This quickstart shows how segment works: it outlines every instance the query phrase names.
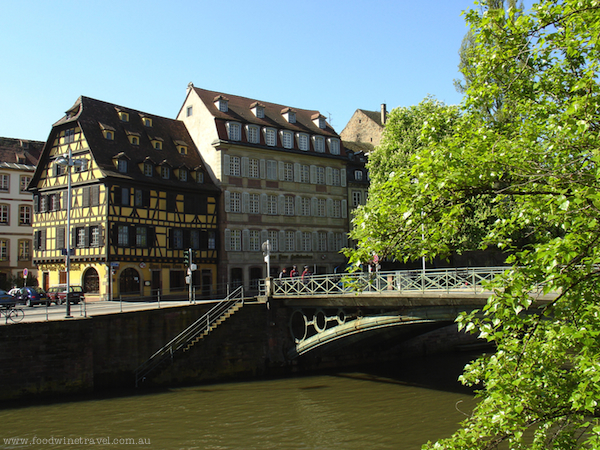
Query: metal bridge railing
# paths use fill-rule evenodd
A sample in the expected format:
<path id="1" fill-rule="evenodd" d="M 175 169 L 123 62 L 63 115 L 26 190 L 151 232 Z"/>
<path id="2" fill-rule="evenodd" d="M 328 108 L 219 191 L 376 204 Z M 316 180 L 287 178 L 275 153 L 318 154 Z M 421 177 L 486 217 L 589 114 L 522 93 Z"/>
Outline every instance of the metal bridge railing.
<path id="1" fill-rule="evenodd" d="M 490 281 L 497 275 L 509 270 L 509 267 L 486 267 L 484 268 L 457 268 L 391 271 L 367 273 L 361 272 L 345 274 L 337 274 L 315 275 L 303 280 L 299 277 L 290 278 L 274 279 L 269 283 L 262 280 L 259 286 L 261 295 L 286 296 L 296 296 L 335 295 L 366 292 L 377 293 L 385 293 L 396 292 L 403 293 L 418 292 L 423 293 L 428 292 L 447 293 L 459 291 L 467 293 L 480 293 L 484 291 L 484 283 Z M 271 293 L 267 292 L 271 285 Z"/>

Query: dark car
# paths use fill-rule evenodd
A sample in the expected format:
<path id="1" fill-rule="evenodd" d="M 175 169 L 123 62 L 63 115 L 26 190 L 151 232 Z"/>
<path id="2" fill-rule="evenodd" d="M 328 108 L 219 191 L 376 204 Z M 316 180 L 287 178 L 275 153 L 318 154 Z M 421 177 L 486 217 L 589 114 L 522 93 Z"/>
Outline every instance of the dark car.
<path id="1" fill-rule="evenodd" d="M 15 306 L 18 302 L 18 300 L 13 296 L 9 294 L 4 290 L 0 290 L 0 308 L 11 308 Z"/>
<path id="2" fill-rule="evenodd" d="M 43 304 L 50 305 L 47 295 L 44 289 L 40 287 L 22 287 L 17 294 L 16 298 L 19 303 L 25 303 L 27 306 L 32 307 L 37 304 Z"/>
<path id="3" fill-rule="evenodd" d="M 48 300 L 50 304 L 52 302 L 58 305 L 66 302 L 66 292 L 67 290 L 66 285 L 57 285 L 49 288 L 47 292 Z M 69 293 L 70 291 L 70 303 L 76 304 L 84 300 L 84 295 L 83 290 L 81 286 L 70 286 Z"/>

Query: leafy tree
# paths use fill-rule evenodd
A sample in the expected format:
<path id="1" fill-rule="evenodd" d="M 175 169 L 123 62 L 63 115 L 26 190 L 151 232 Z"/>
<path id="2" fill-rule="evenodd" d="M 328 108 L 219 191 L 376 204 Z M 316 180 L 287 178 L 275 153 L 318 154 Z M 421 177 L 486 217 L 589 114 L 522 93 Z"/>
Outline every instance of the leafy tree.
<path id="1" fill-rule="evenodd" d="M 545 449 L 600 448 L 600 206 L 600 0 L 540 0 L 527 14 L 509 10 L 509 19 L 495 11 L 470 10 L 467 14 L 474 40 L 470 55 L 473 72 L 452 136 L 438 140 L 437 126 L 444 113 L 426 121 L 421 134 L 421 145 L 403 168 L 381 177 L 375 188 L 383 187 L 392 199 L 370 192 L 373 201 L 355 217 L 353 235 L 359 242 L 359 249 L 351 255 L 355 260 L 381 248 L 398 258 L 433 257 L 447 253 L 456 242 L 455 235 L 462 230 L 473 198 L 485 196 L 492 210 L 481 248 L 492 245 L 512 252 L 510 269 L 491 286 L 495 291 L 482 311 L 459 317 L 459 326 L 497 344 L 497 352 L 466 366 L 462 382 L 480 387 L 478 406 L 451 438 L 424 446 L 431 449 L 473 449 L 520 448 Z M 501 116 L 486 113 L 499 104 L 502 110 Z"/>

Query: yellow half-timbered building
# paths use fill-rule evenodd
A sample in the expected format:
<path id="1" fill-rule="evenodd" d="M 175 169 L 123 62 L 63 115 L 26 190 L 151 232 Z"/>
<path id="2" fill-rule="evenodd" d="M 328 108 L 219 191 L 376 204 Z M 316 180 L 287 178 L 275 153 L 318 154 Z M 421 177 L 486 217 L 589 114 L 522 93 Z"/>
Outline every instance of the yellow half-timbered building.
<path id="1" fill-rule="evenodd" d="M 195 267 L 191 278 L 197 295 L 209 296 L 216 290 L 218 234 L 217 203 L 220 194 L 183 122 L 154 115 L 81 96 L 63 118 L 54 124 L 29 188 L 34 193 L 34 263 L 37 267 L 40 285 L 46 288 L 66 282 L 66 249 L 70 247 L 70 285 L 82 285 L 88 300 L 114 298 L 121 296 L 181 296 L 187 293 L 185 252 L 192 248 Z M 72 165 L 63 165 L 70 154 Z M 68 185 L 72 204 L 68 204 Z"/>

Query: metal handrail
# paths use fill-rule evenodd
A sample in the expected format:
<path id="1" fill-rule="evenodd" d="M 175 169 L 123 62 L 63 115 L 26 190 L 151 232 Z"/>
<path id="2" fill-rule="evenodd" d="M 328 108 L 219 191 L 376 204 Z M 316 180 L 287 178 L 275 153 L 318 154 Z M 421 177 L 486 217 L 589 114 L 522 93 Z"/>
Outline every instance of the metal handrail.
<path id="1" fill-rule="evenodd" d="M 366 273 L 361 272 L 337 274 L 315 275 L 303 280 L 299 277 L 276 279 L 271 283 L 273 296 L 297 296 L 332 295 L 364 293 L 383 293 L 398 292 L 407 293 L 442 292 L 447 293 L 459 291 L 478 294 L 484 291 L 484 283 L 492 281 L 495 276 L 508 271 L 511 267 L 487 267 L 483 268 L 457 268 L 391 271 Z M 261 294 L 266 296 L 266 283 L 260 283 Z"/>
<path id="2" fill-rule="evenodd" d="M 211 309 L 155 353 L 135 370 L 135 384 L 138 388 L 138 383 L 144 380 L 148 375 L 152 371 L 168 358 L 172 359 L 174 354 L 181 349 L 185 347 L 201 334 L 210 330 L 211 325 L 224 315 L 236 305 L 244 302 L 244 293 L 243 286 L 240 286 L 226 297 L 224 300 L 220 301 Z"/>

